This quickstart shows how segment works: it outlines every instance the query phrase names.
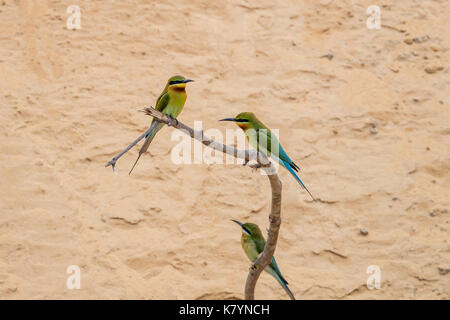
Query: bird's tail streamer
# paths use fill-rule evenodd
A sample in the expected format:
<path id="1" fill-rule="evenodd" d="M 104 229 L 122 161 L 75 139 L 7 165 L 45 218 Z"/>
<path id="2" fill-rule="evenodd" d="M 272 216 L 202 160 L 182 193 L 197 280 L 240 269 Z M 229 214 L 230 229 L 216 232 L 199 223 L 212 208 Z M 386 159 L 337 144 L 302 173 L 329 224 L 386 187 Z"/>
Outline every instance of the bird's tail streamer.
<path id="1" fill-rule="evenodd" d="M 142 154 L 146 152 L 149 146 L 156 134 L 164 125 L 165 124 L 158 121 L 154 121 L 151 126 L 149 134 L 145 137 L 145 141 L 139 152 L 138 158 L 136 160 L 129 173 L 131 175 L 132 172 Z"/>
<path id="2" fill-rule="evenodd" d="M 289 171 L 296 179 L 302 187 L 306 190 L 313 200 L 316 200 L 310 192 L 297 175 L 291 167 L 287 162 L 283 161 L 283 164 L 285 168 L 289 170 Z"/>

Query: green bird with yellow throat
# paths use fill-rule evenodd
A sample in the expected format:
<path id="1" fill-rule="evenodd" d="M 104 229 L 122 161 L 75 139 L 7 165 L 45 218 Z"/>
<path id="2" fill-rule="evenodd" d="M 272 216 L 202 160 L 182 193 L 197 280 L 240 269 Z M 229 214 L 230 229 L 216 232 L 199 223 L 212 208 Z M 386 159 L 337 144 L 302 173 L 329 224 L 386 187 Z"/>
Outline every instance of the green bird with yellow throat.
<path id="1" fill-rule="evenodd" d="M 261 231 L 257 224 L 249 223 L 243 223 L 236 220 L 231 220 L 240 226 L 242 230 L 241 243 L 243 249 L 245 253 L 251 262 L 254 262 L 263 251 L 266 243 Z M 273 256 L 271 263 L 266 266 L 264 270 L 270 274 L 276 279 L 292 300 L 296 299 L 288 287 L 288 283 L 281 273 L 276 262 L 275 258 Z"/>
<path id="2" fill-rule="evenodd" d="M 239 114 L 234 118 L 226 118 L 219 121 L 231 121 L 236 123 L 244 132 L 251 146 L 260 152 L 276 161 L 288 170 L 301 186 L 306 190 L 313 200 L 316 200 L 314 198 L 308 189 L 303 183 L 296 173 L 299 171 L 299 167 L 291 160 L 279 142 L 275 135 L 272 134 L 269 128 L 262 123 L 252 112 L 244 112 Z"/>
<path id="3" fill-rule="evenodd" d="M 163 113 L 176 120 L 176 119 L 183 109 L 187 96 L 185 88 L 187 83 L 194 81 L 178 75 L 170 78 L 167 83 L 164 89 L 158 98 L 156 104 L 155 109 Z M 139 155 L 129 173 L 130 175 L 142 154 L 146 152 L 150 144 L 157 133 L 165 124 L 154 118 L 151 124 L 150 131 L 145 137 L 145 141 L 140 150 Z"/>

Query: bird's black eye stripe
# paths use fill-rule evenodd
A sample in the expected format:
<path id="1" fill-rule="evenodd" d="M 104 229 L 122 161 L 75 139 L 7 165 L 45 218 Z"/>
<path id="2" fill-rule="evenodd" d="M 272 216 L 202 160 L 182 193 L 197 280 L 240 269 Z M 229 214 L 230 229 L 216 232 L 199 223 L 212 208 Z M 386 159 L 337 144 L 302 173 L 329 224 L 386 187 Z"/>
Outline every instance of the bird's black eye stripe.
<path id="1" fill-rule="evenodd" d="M 246 123 L 250 121 L 246 119 L 237 119 L 234 121 L 242 123 Z"/>
<path id="2" fill-rule="evenodd" d="M 251 234 L 249 230 L 249 229 L 244 226 L 243 227 L 244 231 L 248 234 L 250 235 Z"/>
<path id="3" fill-rule="evenodd" d="M 169 84 L 170 85 L 179 84 L 183 83 L 183 80 L 172 80 L 174 81 L 170 81 Z"/>

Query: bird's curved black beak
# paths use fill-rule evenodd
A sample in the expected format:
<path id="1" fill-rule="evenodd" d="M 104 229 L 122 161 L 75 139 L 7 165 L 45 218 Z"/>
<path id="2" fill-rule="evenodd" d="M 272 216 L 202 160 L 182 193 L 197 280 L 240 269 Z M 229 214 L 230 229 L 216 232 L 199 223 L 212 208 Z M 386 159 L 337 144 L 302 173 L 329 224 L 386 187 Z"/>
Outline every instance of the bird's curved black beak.
<path id="1" fill-rule="evenodd" d="M 242 227 L 243 225 L 243 223 L 239 221 L 232 219 L 230 220 L 236 223 L 240 226 Z"/>
<path id="2" fill-rule="evenodd" d="M 218 121 L 230 121 L 235 122 L 236 120 L 236 118 L 225 118 Z"/>
<path id="3" fill-rule="evenodd" d="M 194 82 L 194 80 L 190 79 L 185 79 L 183 82 L 183 83 Z"/>

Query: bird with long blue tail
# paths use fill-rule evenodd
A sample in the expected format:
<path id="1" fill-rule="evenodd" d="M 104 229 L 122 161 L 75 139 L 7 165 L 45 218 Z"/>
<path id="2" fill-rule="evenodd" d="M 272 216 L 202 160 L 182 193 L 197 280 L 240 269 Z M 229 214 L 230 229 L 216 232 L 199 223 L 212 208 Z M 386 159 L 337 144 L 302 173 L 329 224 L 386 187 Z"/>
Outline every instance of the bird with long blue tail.
<path id="1" fill-rule="evenodd" d="M 300 185 L 300 186 L 306 190 L 313 200 L 315 200 L 311 193 L 296 173 L 299 171 L 299 167 L 291 160 L 279 142 L 275 135 L 271 133 L 270 129 L 266 126 L 251 112 L 244 112 L 239 114 L 234 118 L 225 118 L 218 121 L 228 121 L 235 122 L 244 132 L 250 145 L 258 151 L 271 158 L 287 169 Z"/>
<path id="2" fill-rule="evenodd" d="M 241 243 L 243 249 L 245 253 L 251 262 L 254 262 L 263 251 L 266 243 L 261 231 L 257 224 L 249 223 L 243 223 L 236 220 L 231 220 L 240 226 L 242 230 Z M 274 257 L 273 256 L 271 263 L 266 266 L 264 270 L 274 277 L 279 283 L 289 296 L 292 300 L 296 300 L 293 294 L 288 287 L 288 283 L 281 273 Z"/>

